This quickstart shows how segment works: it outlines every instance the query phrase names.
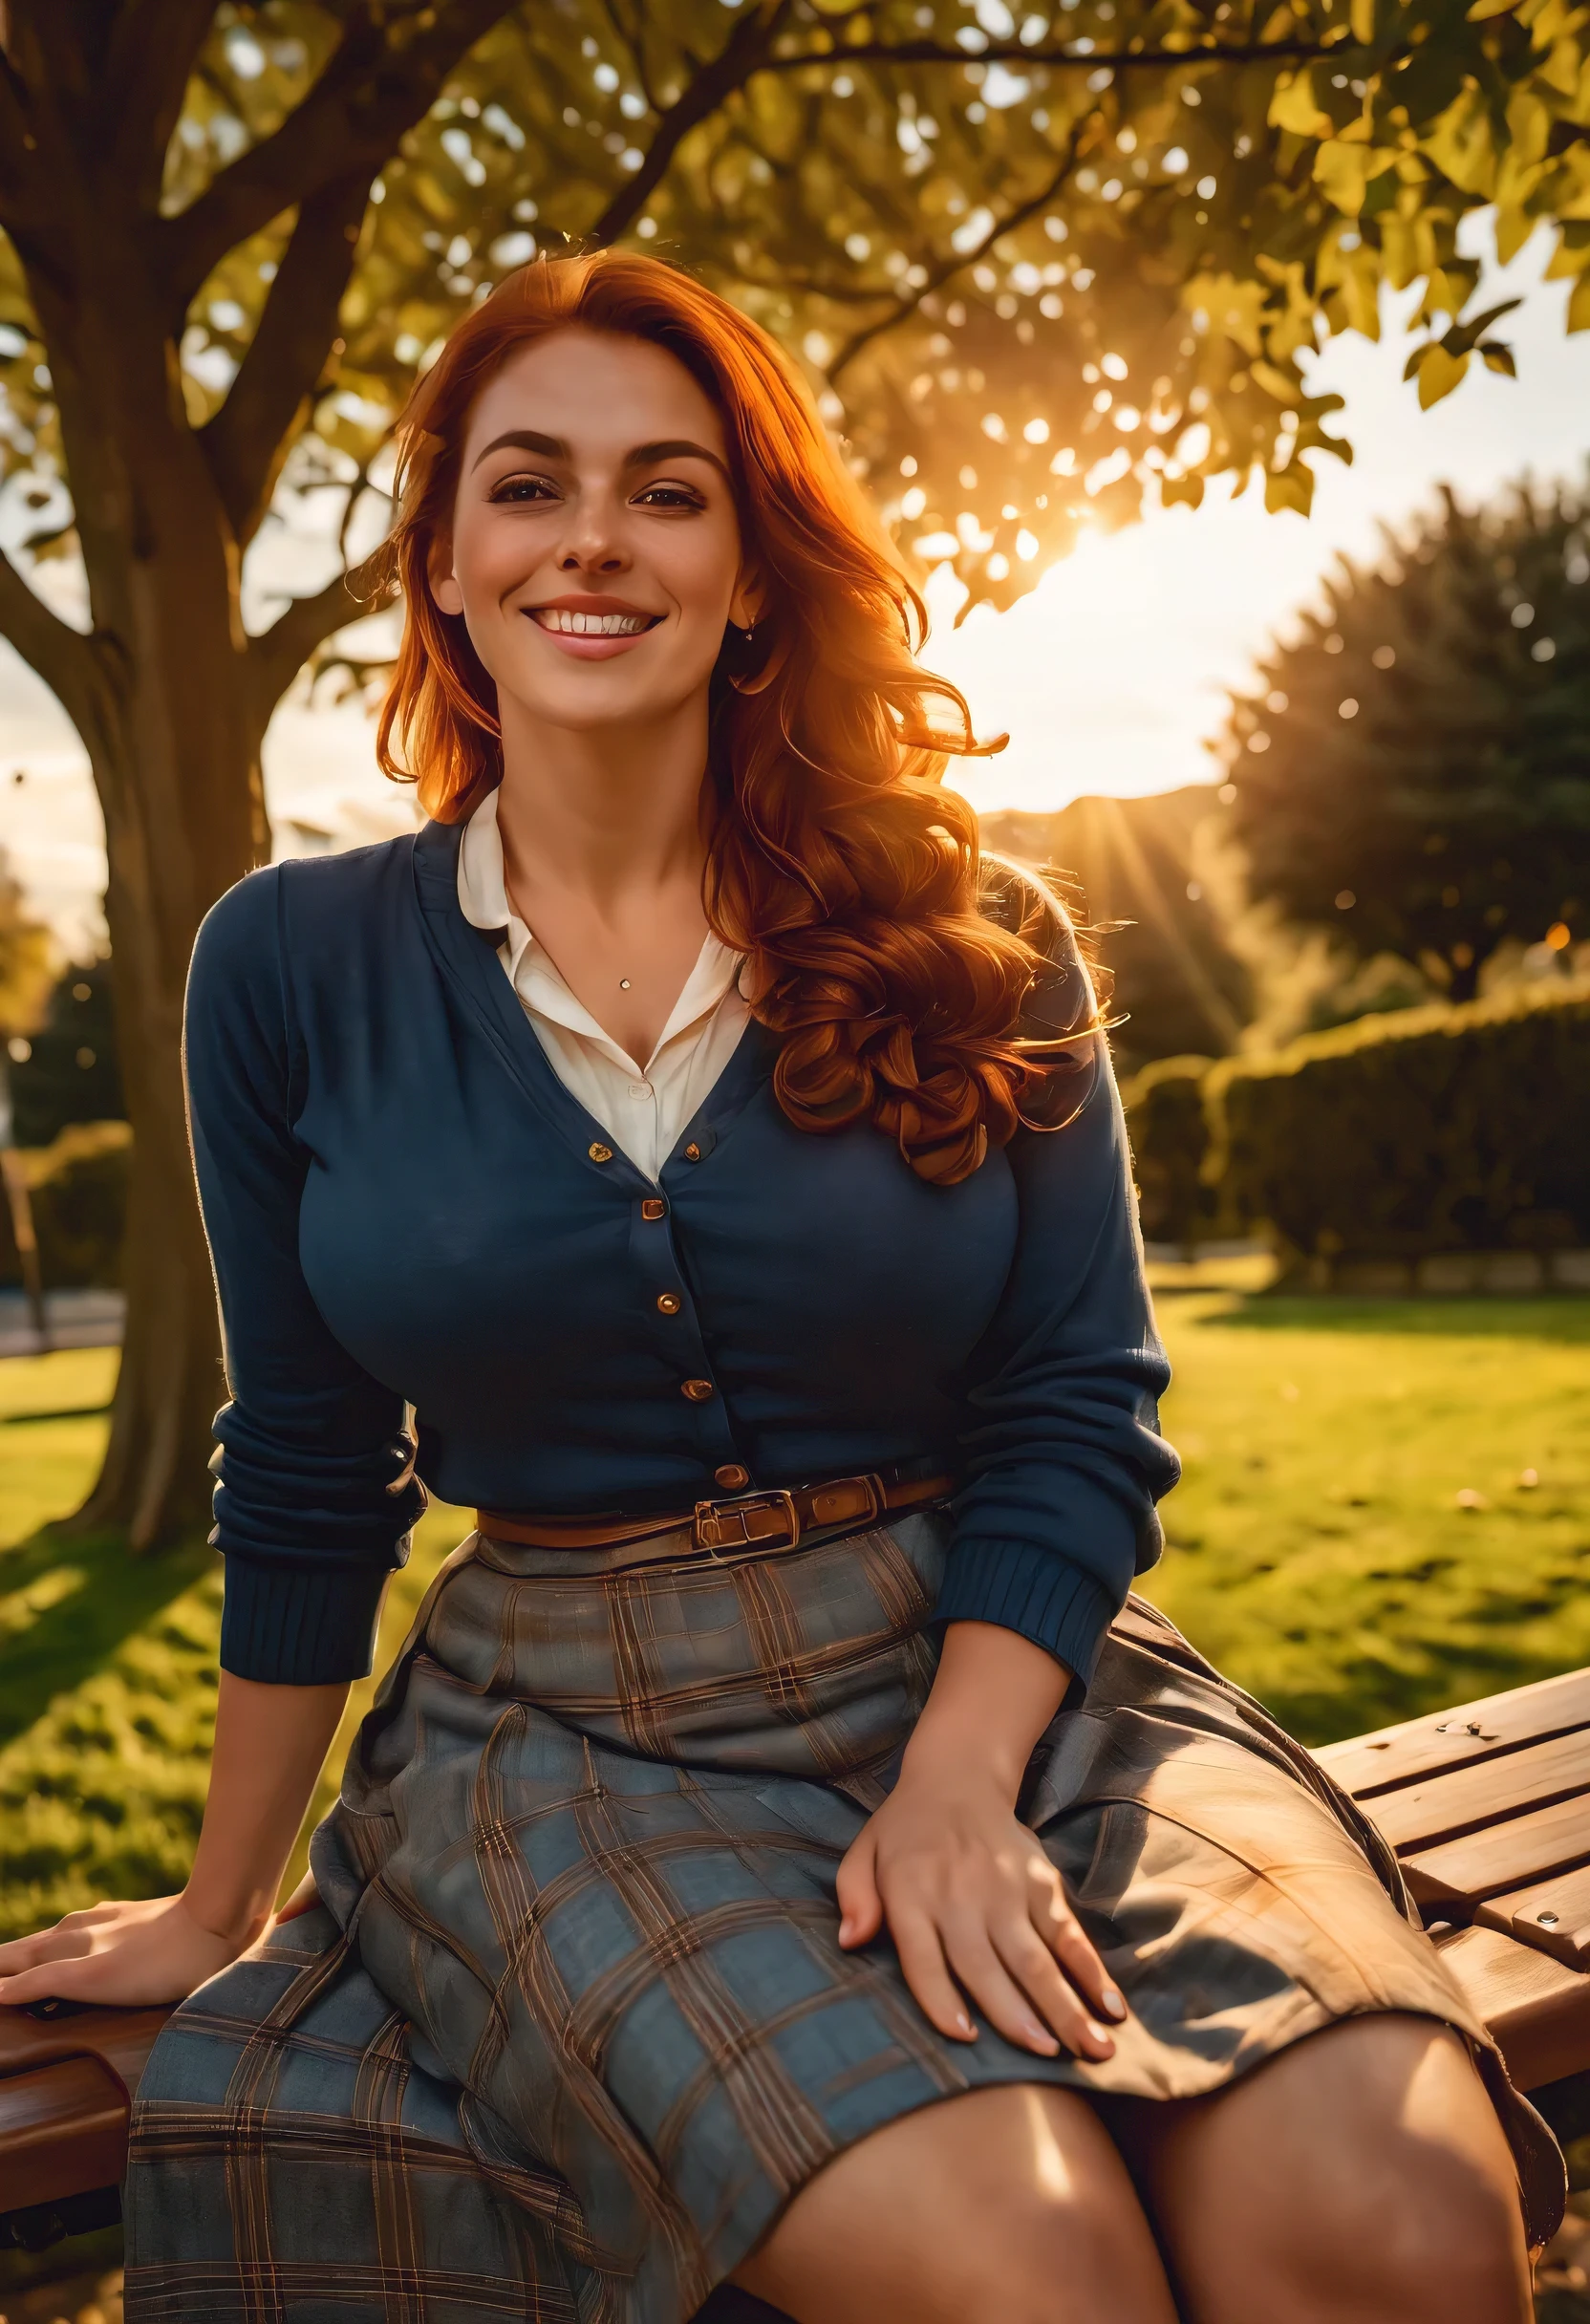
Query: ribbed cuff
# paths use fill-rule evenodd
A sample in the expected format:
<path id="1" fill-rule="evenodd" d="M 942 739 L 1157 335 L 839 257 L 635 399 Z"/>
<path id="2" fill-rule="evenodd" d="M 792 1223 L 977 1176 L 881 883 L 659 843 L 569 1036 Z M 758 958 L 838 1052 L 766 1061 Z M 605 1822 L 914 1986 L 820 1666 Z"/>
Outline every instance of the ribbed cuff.
<path id="1" fill-rule="evenodd" d="M 1077 1692 L 1067 1697 L 1067 1706 L 1081 1699 L 1092 1677 L 1115 1607 L 1095 1579 L 1053 1554 L 1027 1543 L 975 1539 L 957 1541 L 952 1550 L 933 1618 L 935 1626 L 958 1620 L 980 1621 L 1012 1629 L 1042 1647 L 1074 1675 Z"/>
<path id="2" fill-rule="evenodd" d="M 226 1555 L 220 1664 L 230 1674 L 268 1684 L 310 1686 L 362 1679 L 373 1669 L 376 1622 L 389 1569 L 383 1566 L 289 1565 L 257 1561 L 234 1552 Z"/>

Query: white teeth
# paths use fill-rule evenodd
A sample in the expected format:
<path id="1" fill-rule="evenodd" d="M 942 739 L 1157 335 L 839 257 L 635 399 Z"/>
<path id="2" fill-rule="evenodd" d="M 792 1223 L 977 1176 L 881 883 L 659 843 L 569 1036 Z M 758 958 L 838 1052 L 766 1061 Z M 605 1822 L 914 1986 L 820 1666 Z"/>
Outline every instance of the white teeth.
<path id="1" fill-rule="evenodd" d="M 650 617 L 642 614 L 616 613 L 600 614 L 557 608 L 541 608 L 533 615 L 541 626 L 562 634 L 611 636 L 626 636 L 639 634 L 650 626 Z"/>

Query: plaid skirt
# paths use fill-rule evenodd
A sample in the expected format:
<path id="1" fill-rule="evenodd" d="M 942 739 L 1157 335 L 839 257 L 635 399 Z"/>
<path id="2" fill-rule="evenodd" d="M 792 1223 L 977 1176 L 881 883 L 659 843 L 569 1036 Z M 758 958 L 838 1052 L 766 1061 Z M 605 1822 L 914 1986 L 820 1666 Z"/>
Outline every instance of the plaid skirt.
<path id="1" fill-rule="evenodd" d="M 809 2177 L 850 2143 L 923 2104 L 990 2083 L 1039 2083 L 1166 2099 L 1211 2093 L 1335 2019 L 1382 2010 L 1429 2013 L 1466 2036 L 1514 2147 L 1530 2240 L 1543 2241 L 1562 2208 L 1562 2159 L 1417 1923 L 1387 1848 L 1310 1758 L 1143 1602 L 1128 1603 L 1085 1701 L 1062 1711 L 1034 1752 L 1021 1803 L 1131 2011 L 1106 2063 L 1034 2057 L 982 2024 L 974 2046 L 943 2039 L 917 2010 L 886 1936 L 854 1955 L 837 1946 L 836 1867 L 892 1779 L 935 1667 L 929 1623 L 949 1533 L 937 1508 L 843 1537 L 723 1561 L 692 1552 L 689 1532 L 622 1548 L 543 1551 L 473 1535 L 440 1572 L 355 1741 L 337 1803 L 312 1839 L 319 1902 L 198 1990 L 161 2032 L 137 2096 L 125 2196 L 128 2324 L 204 2317 L 207 2324 L 451 2324 L 505 2316 L 549 2324 L 687 2324 Z"/>

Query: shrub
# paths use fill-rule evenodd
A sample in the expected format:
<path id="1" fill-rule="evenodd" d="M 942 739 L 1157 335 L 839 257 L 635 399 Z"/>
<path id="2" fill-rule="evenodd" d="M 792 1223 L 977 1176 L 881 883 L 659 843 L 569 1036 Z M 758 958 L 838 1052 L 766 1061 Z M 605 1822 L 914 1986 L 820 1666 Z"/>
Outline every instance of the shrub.
<path id="1" fill-rule="evenodd" d="M 1275 1055 L 1227 1059 L 1211 1067 L 1202 1086 L 1210 1139 L 1203 1168 L 1223 1222 L 1249 1229 L 1266 1226 L 1282 1248 L 1315 1257 L 1412 1258 L 1469 1249 L 1585 1246 L 1590 1235 L 1590 986 L 1580 982 L 1543 990 L 1521 987 L 1483 1001 L 1381 1014 L 1297 1042 Z"/>
<path id="2" fill-rule="evenodd" d="M 132 1131 L 125 1122 L 106 1121 L 68 1127 L 48 1147 L 21 1150 L 20 1158 L 30 1194 L 43 1281 L 47 1288 L 115 1285 L 120 1281 L 121 1248 L 125 1228 Z M 20 1263 L 13 1240 L 9 1206 L 0 1201 L 0 1283 L 14 1287 L 21 1282 Z"/>
<path id="3" fill-rule="evenodd" d="M 1203 1173 L 1209 1135 L 1202 1100 L 1202 1084 L 1212 1061 L 1201 1056 L 1178 1056 L 1152 1062 L 1123 1085 L 1122 1097 L 1126 1108 L 1139 1197 L 1142 1231 L 1147 1240 L 1190 1245 L 1209 1231 L 1214 1205 L 1212 1189 Z"/>

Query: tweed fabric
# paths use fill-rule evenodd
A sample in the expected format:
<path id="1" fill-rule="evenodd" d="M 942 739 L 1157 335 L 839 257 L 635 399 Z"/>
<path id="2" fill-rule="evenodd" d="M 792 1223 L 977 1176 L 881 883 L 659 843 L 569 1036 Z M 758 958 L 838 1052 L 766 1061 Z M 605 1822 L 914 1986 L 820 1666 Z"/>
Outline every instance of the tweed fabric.
<path id="1" fill-rule="evenodd" d="M 1562 2205 L 1562 2161 L 1413 1917 L 1389 1851 L 1311 1760 L 1141 1601 L 1117 1618 L 1086 1701 L 1058 1717 L 1035 1752 L 1021 1802 L 1131 2008 L 1108 2062 L 1034 2058 L 983 2026 L 974 2046 L 945 2041 L 919 2013 L 886 1939 L 852 1956 L 837 1947 L 837 1862 L 891 1783 L 934 1672 L 930 1617 L 949 1539 L 945 1514 L 928 1510 L 853 1535 L 729 1562 L 690 1557 L 688 1534 L 615 1550 L 545 1552 L 472 1536 L 439 1576 L 354 1745 L 338 1801 L 311 1845 L 321 1903 L 200 1990 L 161 2033 L 137 2098 L 127 2191 L 127 2315 L 137 2324 L 203 2315 L 218 2324 L 453 2324 L 503 2314 L 566 2324 L 686 2324 L 819 2166 L 870 2131 L 927 2102 L 988 2083 L 1034 2081 L 1163 2099 L 1209 2093 L 1336 2018 L 1393 2009 L 1445 2018 L 1469 2039 L 1514 2146 L 1531 2240 L 1548 2233 Z"/>

